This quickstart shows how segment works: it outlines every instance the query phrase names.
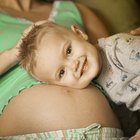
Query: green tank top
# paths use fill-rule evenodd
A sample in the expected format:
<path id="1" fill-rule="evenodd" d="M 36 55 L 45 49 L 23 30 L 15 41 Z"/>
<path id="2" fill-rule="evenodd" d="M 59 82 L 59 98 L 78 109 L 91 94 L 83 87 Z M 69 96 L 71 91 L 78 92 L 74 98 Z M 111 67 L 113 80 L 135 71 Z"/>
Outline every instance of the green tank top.
<path id="1" fill-rule="evenodd" d="M 31 87 L 33 85 L 37 84 L 41 84 L 40 82 L 35 80 L 23 69 L 18 65 L 17 65 L 11 69 L 0 77 L 0 114 L 1 114 L 5 106 L 7 105 L 11 98 L 19 94 L 20 91 L 27 88 Z M 31 24 L 32 22 L 19 18 L 14 18 L 16 17 L 9 16 L 5 13 L 4 12 L 0 12 L 0 52 L 1 52 L 6 49 L 13 47 L 20 37 L 23 30 Z M 79 12 L 77 8 L 73 2 L 69 1 L 57 1 L 55 2 L 54 2 L 52 11 L 50 15 L 49 20 L 61 25 L 68 27 L 72 26 L 70 25 L 72 24 L 76 24 L 80 26 L 81 27 L 83 27 L 83 23 Z"/>

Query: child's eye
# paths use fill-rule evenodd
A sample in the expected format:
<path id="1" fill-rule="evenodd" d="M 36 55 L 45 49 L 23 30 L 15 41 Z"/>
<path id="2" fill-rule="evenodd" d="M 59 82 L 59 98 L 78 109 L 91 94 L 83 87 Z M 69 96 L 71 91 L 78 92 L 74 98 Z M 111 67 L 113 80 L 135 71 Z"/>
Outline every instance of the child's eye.
<path id="1" fill-rule="evenodd" d="M 60 79 L 64 76 L 65 72 L 64 68 L 63 70 L 62 68 L 59 73 L 59 79 Z"/>
<path id="2" fill-rule="evenodd" d="M 69 56 L 70 55 L 72 51 L 72 47 L 70 45 L 66 50 L 66 55 Z"/>

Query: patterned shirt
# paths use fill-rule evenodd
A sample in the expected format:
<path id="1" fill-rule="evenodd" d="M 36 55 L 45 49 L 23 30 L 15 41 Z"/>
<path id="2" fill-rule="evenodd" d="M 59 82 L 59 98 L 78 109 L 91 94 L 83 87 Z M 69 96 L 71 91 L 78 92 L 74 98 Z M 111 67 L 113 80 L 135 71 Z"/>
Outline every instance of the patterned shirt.
<path id="1" fill-rule="evenodd" d="M 102 70 L 99 77 L 97 78 L 97 82 L 102 86 L 107 93 L 108 95 L 115 103 L 120 104 L 125 103 L 127 107 L 131 110 L 135 111 L 136 110 L 140 110 L 140 36 L 133 36 L 129 34 L 123 33 L 119 34 L 117 34 L 106 38 L 102 38 L 98 40 L 99 44 L 101 48 L 101 52 L 103 59 L 103 65 Z"/>

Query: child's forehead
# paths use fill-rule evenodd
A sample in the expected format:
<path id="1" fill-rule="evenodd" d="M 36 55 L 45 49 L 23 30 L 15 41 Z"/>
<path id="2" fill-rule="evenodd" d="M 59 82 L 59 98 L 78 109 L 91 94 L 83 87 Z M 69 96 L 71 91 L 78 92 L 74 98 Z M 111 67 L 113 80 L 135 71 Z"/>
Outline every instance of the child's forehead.
<path id="1" fill-rule="evenodd" d="M 61 32 L 65 29 L 61 28 L 61 29 L 54 27 L 56 28 L 43 27 L 45 28 L 40 29 L 39 33 L 38 34 L 38 39 L 40 39 L 44 36 L 48 37 L 47 36 L 49 37 L 50 36 L 58 35 L 58 33 L 63 33 Z"/>
<path id="2" fill-rule="evenodd" d="M 70 32 L 71 34 L 71 30 L 64 27 L 57 26 L 53 28 L 49 28 L 45 27 L 47 28 L 42 28 L 39 33 L 38 35 L 38 39 L 42 39 L 45 35 L 47 39 L 48 36 L 48 38 L 53 36 L 54 37 L 58 37 L 56 36 L 60 37 L 62 34 L 62 36 L 65 35 L 65 36 L 69 34 Z"/>

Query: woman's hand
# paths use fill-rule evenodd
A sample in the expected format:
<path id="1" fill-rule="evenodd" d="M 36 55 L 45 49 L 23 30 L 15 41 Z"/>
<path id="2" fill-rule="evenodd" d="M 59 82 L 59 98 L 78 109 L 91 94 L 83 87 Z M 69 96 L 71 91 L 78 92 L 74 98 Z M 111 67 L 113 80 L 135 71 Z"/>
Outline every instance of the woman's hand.
<path id="1" fill-rule="evenodd" d="M 130 31 L 130 34 L 135 35 L 140 35 L 140 27 L 137 28 Z"/>
<path id="2" fill-rule="evenodd" d="M 43 24 L 50 21 L 46 20 L 41 20 L 43 21 L 38 21 L 32 24 L 23 31 L 22 36 L 15 46 L 15 48 L 20 49 L 20 44 L 21 46 L 22 41 L 34 27 L 35 26 L 37 26 Z"/>
<path id="3" fill-rule="evenodd" d="M 0 75 L 1 75 L 12 67 L 18 63 L 19 63 L 20 59 L 18 56 L 20 51 L 20 47 L 23 39 L 26 37 L 33 27 L 37 25 L 37 26 L 49 21 L 46 20 L 42 20 L 44 21 L 39 21 L 33 24 L 27 28 L 23 31 L 22 36 L 16 44 L 15 46 L 9 49 L 5 50 L 5 51 L 0 53 Z"/>
<path id="4" fill-rule="evenodd" d="M 0 53 L 0 75 L 1 75 L 9 69 L 18 63 L 18 60 L 17 55 L 18 51 L 15 47 L 13 48 L 8 49 L 3 52 Z"/>
<path id="5" fill-rule="evenodd" d="M 24 30 L 20 39 L 13 48 L 18 51 L 15 51 L 17 56 L 18 62 L 19 60 L 20 62 L 20 57 L 18 57 L 19 56 L 21 44 L 23 43 L 24 38 L 26 38 L 29 32 L 36 26 L 38 26 L 47 22 L 50 22 L 47 20 L 40 20 L 42 21 L 38 21 L 32 24 Z"/>
<path id="6" fill-rule="evenodd" d="M 19 54 L 20 44 L 21 46 L 22 40 L 27 32 L 28 31 L 29 31 L 28 27 L 23 33 L 25 35 L 21 37 L 19 41 L 15 44 L 15 46 L 0 53 L 0 75 L 1 75 L 7 71 L 12 67 L 14 66 L 20 61 L 18 56 Z"/>

